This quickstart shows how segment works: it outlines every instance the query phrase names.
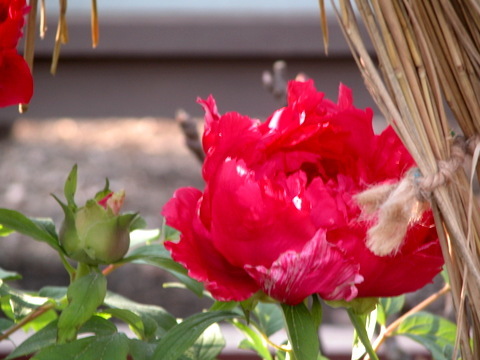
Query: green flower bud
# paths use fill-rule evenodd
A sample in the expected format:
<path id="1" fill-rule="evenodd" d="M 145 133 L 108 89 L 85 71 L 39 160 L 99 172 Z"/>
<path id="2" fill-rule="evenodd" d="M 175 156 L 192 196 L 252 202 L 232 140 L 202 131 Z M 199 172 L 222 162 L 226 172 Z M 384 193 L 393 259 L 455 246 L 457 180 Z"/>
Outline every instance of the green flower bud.
<path id="1" fill-rule="evenodd" d="M 93 265 L 114 263 L 122 259 L 128 251 L 130 243 L 130 235 L 134 222 L 139 218 L 136 213 L 119 214 L 125 195 L 124 191 L 113 193 L 108 188 L 108 181 L 104 190 L 100 192 L 92 199 L 88 200 L 84 206 L 78 208 L 73 200 L 76 182 L 76 167 L 71 173 L 65 185 L 65 194 L 67 198 L 67 205 L 57 199 L 64 211 L 65 217 L 59 235 L 60 244 L 69 257 L 80 262 Z"/>

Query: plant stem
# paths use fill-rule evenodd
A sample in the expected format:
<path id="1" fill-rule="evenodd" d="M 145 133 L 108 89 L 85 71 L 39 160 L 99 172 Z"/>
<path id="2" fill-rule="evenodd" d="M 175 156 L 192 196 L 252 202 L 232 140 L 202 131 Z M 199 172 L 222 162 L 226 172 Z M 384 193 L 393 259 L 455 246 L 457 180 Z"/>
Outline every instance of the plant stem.
<path id="1" fill-rule="evenodd" d="M 75 268 L 71 265 L 70 265 L 64 255 L 60 252 L 59 253 L 59 254 L 61 261 L 69 275 L 70 281 L 71 282 L 73 281 L 75 274 Z"/>
<path id="2" fill-rule="evenodd" d="M 76 280 L 84 276 L 89 274 L 91 272 L 92 266 L 82 262 L 80 262 L 77 264 L 77 268 L 75 274 L 74 280 Z"/>
<path id="3" fill-rule="evenodd" d="M 446 284 L 443 288 L 437 292 L 433 294 L 418 304 L 393 322 L 387 327 L 383 329 L 375 341 L 373 345 L 374 351 L 377 351 L 380 346 L 385 342 L 407 317 L 424 309 L 444 295 L 448 293 L 451 289 L 450 284 Z M 364 360 L 369 360 L 368 355 Z"/>
<path id="4" fill-rule="evenodd" d="M 124 263 L 120 263 L 116 264 L 111 264 L 106 267 L 102 270 L 103 275 L 107 276 L 108 275 L 118 268 L 124 265 Z"/>
<path id="5" fill-rule="evenodd" d="M 52 309 L 56 306 L 54 303 L 48 303 L 39 307 L 31 313 L 0 335 L 0 341 L 7 339 L 9 336 L 21 328 L 29 322 L 37 318 L 46 312 Z"/>
<path id="6" fill-rule="evenodd" d="M 373 348 L 370 340 L 368 336 L 364 321 L 362 321 L 360 316 L 355 313 L 352 309 L 348 308 L 347 312 L 359 338 L 364 346 L 367 353 L 367 358 L 375 360 L 379 360 L 378 356 Z"/>
<path id="7" fill-rule="evenodd" d="M 270 340 L 268 336 L 264 333 L 256 323 L 252 322 L 251 323 L 251 324 L 257 331 L 267 343 L 269 345 L 273 348 L 287 353 L 291 353 L 292 352 L 291 348 L 288 348 L 284 346 L 280 345 L 278 345 Z"/>

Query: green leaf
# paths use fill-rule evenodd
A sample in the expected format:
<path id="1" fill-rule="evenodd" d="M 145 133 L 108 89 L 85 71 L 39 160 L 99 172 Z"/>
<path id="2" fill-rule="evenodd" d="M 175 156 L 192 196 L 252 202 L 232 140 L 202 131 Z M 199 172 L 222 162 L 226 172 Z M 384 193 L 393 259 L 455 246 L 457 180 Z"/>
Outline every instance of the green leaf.
<path id="1" fill-rule="evenodd" d="M 58 318 L 58 313 L 54 310 L 49 310 L 38 316 L 34 319 L 30 321 L 24 326 L 21 328 L 26 332 L 30 330 L 37 331 L 38 331 L 43 328 L 47 325 L 54 321 Z"/>
<path id="2" fill-rule="evenodd" d="M 150 229 L 146 230 L 139 229 L 132 231 L 130 234 L 130 248 L 132 249 L 137 246 L 156 241 L 160 238 L 160 230 L 158 229 Z"/>
<path id="3" fill-rule="evenodd" d="M 318 329 L 312 316 L 306 305 L 302 303 L 298 305 L 293 306 L 282 304 L 282 308 L 289 340 L 295 360 L 309 360 L 316 359 L 320 353 L 319 346 L 320 348 L 318 333 Z"/>
<path id="4" fill-rule="evenodd" d="M 42 329 L 31 336 L 18 346 L 14 350 L 6 359 L 13 359 L 19 357 L 28 355 L 36 352 L 40 350 L 56 343 L 57 331 L 57 321 L 54 321 L 46 326 Z"/>
<path id="5" fill-rule="evenodd" d="M 13 230 L 8 228 L 0 224 L 0 237 L 5 237 L 9 235 L 15 231 Z"/>
<path id="6" fill-rule="evenodd" d="M 105 309 L 101 313 L 109 314 L 123 321 L 129 325 L 131 330 L 141 339 L 145 339 L 145 330 L 143 322 L 141 317 L 129 310 L 123 309 Z"/>
<path id="7" fill-rule="evenodd" d="M 76 206 L 74 199 L 75 194 L 77 186 L 77 165 L 75 164 L 71 170 L 68 176 L 64 185 L 64 194 L 65 198 L 67 201 L 68 207 L 69 207 L 74 210 Z"/>
<path id="8" fill-rule="evenodd" d="M 220 321 L 238 317 L 238 314 L 233 312 L 221 311 L 211 312 L 199 313 L 189 317 L 174 327 L 170 329 L 160 341 L 155 351 L 151 360 L 176 360 L 188 349 L 192 346 L 202 333 L 211 325 Z"/>
<path id="9" fill-rule="evenodd" d="M 129 339 L 129 353 L 133 359 L 134 360 L 149 360 L 153 354 L 156 346 L 157 345 L 153 343 L 149 343 L 136 339 Z"/>
<path id="10" fill-rule="evenodd" d="M 162 227 L 162 237 L 164 241 L 175 241 L 179 240 L 180 234 L 180 232 L 172 227 L 169 226 L 165 224 Z"/>
<path id="11" fill-rule="evenodd" d="M 58 342 L 62 343 L 74 340 L 76 338 L 77 330 L 92 316 L 99 306 L 103 303 L 106 293 L 107 282 L 105 276 L 99 272 L 93 272 L 81 277 L 70 284 L 68 288 L 67 295 L 69 302 L 68 306 L 61 313 L 58 324 Z"/>
<path id="12" fill-rule="evenodd" d="M 438 360 L 451 360 L 454 353 L 454 349 L 456 333 L 456 325 L 444 318 L 425 312 L 418 312 L 407 317 L 396 330 L 394 334 L 405 336 L 423 345 L 431 352 L 433 359 Z"/>
<path id="13" fill-rule="evenodd" d="M 356 298 L 350 301 L 342 300 L 326 301 L 327 304 L 335 308 L 342 307 L 346 308 L 351 312 L 358 315 L 367 315 L 371 313 L 377 306 L 379 298 L 370 298 Z"/>
<path id="14" fill-rule="evenodd" d="M 203 295 L 203 285 L 199 282 L 191 278 L 187 274 L 187 270 L 181 265 L 172 259 L 169 252 L 164 248 L 163 244 L 153 244 L 140 247 L 135 249 L 124 258 L 121 262 L 128 262 L 144 264 L 148 264 L 159 267 L 167 271 L 173 275 L 190 290 L 200 297 Z"/>
<path id="15" fill-rule="evenodd" d="M 224 348 L 226 343 L 218 324 L 213 324 L 207 328 L 195 342 L 180 358 L 180 360 L 209 360 L 216 359 L 221 352 Z"/>
<path id="16" fill-rule="evenodd" d="M 96 334 L 98 336 L 108 336 L 113 334 L 117 332 L 117 327 L 111 322 L 107 320 L 100 316 L 94 315 L 79 329 L 79 334 L 92 333 Z"/>
<path id="17" fill-rule="evenodd" d="M 129 227 L 129 232 L 138 231 L 147 227 L 147 223 L 145 219 L 137 213 L 134 214 L 136 215 L 133 219 Z"/>
<path id="18" fill-rule="evenodd" d="M 0 332 L 2 332 L 6 330 L 15 324 L 12 320 L 7 319 L 3 318 L 0 318 Z"/>
<path id="19" fill-rule="evenodd" d="M 381 325 L 386 326 L 387 321 L 390 316 L 397 314 L 401 311 L 405 303 L 405 294 L 400 296 L 394 297 L 380 298 L 379 303 L 377 307 L 377 322 Z"/>
<path id="20" fill-rule="evenodd" d="M 233 310 L 238 307 L 239 303 L 234 301 L 225 302 L 221 301 L 215 301 L 213 305 L 211 306 L 209 310 L 212 311 L 227 310 L 225 311 L 232 310 Z"/>
<path id="21" fill-rule="evenodd" d="M 10 271 L 0 268 L 0 280 L 8 281 L 21 279 L 22 277 L 21 275 L 15 272 Z"/>
<path id="22" fill-rule="evenodd" d="M 67 295 L 68 287 L 50 286 L 45 286 L 47 287 L 43 287 L 38 293 L 40 297 L 41 296 L 51 298 L 57 301 L 59 301 L 63 299 Z"/>
<path id="23" fill-rule="evenodd" d="M 235 319 L 232 323 L 236 327 L 243 333 L 246 338 L 240 345 L 240 348 L 253 350 L 264 360 L 272 360 L 272 357 L 269 351 L 268 344 L 264 337 L 257 331 L 253 329 L 247 325 Z"/>
<path id="24" fill-rule="evenodd" d="M 262 303 L 260 302 L 253 311 L 255 318 L 258 322 L 259 327 L 267 337 L 269 337 L 284 327 L 282 311 L 278 304 L 266 303 Z"/>
<path id="25" fill-rule="evenodd" d="M 58 233 L 57 235 L 55 224 L 52 219 L 48 218 L 30 218 L 31 221 L 41 229 L 50 234 L 53 238 L 58 239 Z"/>
<path id="26" fill-rule="evenodd" d="M 0 296 L 2 309 L 6 315 L 17 321 L 26 316 L 39 307 L 50 301 L 48 298 L 32 295 L 12 288 L 0 280 Z"/>
<path id="27" fill-rule="evenodd" d="M 160 306 L 141 304 L 130 300 L 117 294 L 110 292 L 108 292 L 104 302 L 106 306 L 112 309 L 121 309 L 128 310 L 140 317 L 143 323 L 144 331 L 144 336 L 148 339 L 157 336 L 161 336 L 174 326 L 177 324 L 176 318 Z"/>
<path id="28" fill-rule="evenodd" d="M 84 338 L 65 344 L 48 347 L 40 351 L 32 360 L 63 360 L 67 359 L 72 360 L 90 360 L 94 359 L 109 360 L 126 360 L 129 352 L 129 340 L 124 333 L 116 333 L 109 336 L 101 337 L 96 336 Z"/>
<path id="29" fill-rule="evenodd" d="M 0 208 L 0 223 L 1 225 L 39 241 L 45 242 L 51 246 L 51 247 L 60 252 L 62 251 L 57 237 L 51 234 L 51 229 L 46 227 L 44 220 L 37 220 L 29 218 L 19 212 L 12 210 Z"/>
<path id="30" fill-rule="evenodd" d="M 42 329 L 36 332 L 21 344 L 9 355 L 8 359 L 11 359 L 32 354 L 56 343 L 57 335 L 57 329 L 58 321 L 53 321 Z M 114 324 L 98 316 L 93 316 L 83 325 L 79 331 L 79 333 L 93 333 L 99 336 L 108 336 L 116 333 L 116 328 Z"/>
<path id="31" fill-rule="evenodd" d="M 242 310 L 248 324 L 250 321 L 250 317 L 252 313 L 255 309 L 259 302 L 258 296 L 255 296 L 255 295 L 239 303 L 241 310 Z"/>

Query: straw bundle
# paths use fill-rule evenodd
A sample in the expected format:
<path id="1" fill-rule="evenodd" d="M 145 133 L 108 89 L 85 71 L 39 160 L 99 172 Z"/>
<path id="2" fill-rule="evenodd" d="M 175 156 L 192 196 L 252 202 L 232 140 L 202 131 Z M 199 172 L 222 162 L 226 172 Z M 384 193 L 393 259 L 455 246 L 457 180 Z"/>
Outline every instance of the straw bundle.
<path id="1" fill-rule="evenodd" d="M 476 0 L 356 0 L 354 5 L 349 0 L 331 0 L 337 17 L 367 86 L 375 101 L 417 162 L 419 174 L 409 174 L 409 182 L 414 185 L 412 199 L 418 202 L 428 200 L 433 211 L 451 284 L 454 303 L 457 311 L 458 336 L 457 340 L 463 359 L 480 359 L 480 216 L 478 203 L 473 195 L 471 184 L 476 173 L 476 164 L 480 148 L 478 140 L 480 132 L 480 3 Z M 464 160 L 473 157 L 472 178 L 468 179 Z M 363 39 L 359 25 L 358 13 L 368 32 L 369 40 Z M 369 55 L 365 45 L 365 41 L 371 41 L 375 49 L 376 59 Z M 455 136 L 452 131 L 452 120 L 461 130 L 463 137 Z M 454 118 L 447 119 L 446 102 Z M 404 193 L 398 200 L 412 201 Z"/>
<path id="2" fill-rule="evenodd" d="M 39 32 L 40 38 L 44 39 L 47 28 L 46 19 L 46 11 L 45 0 L 28 0 L 29 11 L 26 29 L 26 35 L 24 56 L 31 69 L 33 68 L 34 52 L 36 34 L 37 18 L 38 13 L 40 20 L 39 27 Z M 69 42 L 67 19 L 67 10 L 68 0 L 60 0 L 59 5 L 59 9 L 58 22 L 52 58 L 51 73 L 55 75 L 58 65 L 61 45 Z M 98 17 L 97 0 L 91 0 L 91 38 L 93 48 L 97 47 L 99 40 L 99 26 Z"/>

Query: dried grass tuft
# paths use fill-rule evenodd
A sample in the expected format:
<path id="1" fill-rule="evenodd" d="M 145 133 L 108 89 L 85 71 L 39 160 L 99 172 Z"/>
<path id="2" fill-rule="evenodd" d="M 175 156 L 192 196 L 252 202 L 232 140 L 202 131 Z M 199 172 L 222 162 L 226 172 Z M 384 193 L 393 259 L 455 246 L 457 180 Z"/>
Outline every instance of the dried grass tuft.
<path id="1" fill-rule="evenodd" d="M 467 139 L 475 139 L 480 133 L 480 6 L 477 0 L 355 0 L 355 7 L 350 0 L 331 0 L 339 22 L 367 86 L 377 104 L 415 159 L 422 176 L 427 177 L 440 173 L 440 164 L 451 161 L 454 138 L 452 120 Z M 480 220 L 478 203 L 472 195 L 472 189 L 464 170 L 461 166 L 453 175 L 449 182 L 435 188 L 432 193 L 431 203 L 451 283 L 454 303 L 457 310 L 458 340 L 463 360 L 480 359 Z M 375 59 L 367 50 L 359 28 L 360 20 L 364 25 L 375 50 Z M 450 109 L 454 119 L 447 118 L 446 103 Z M 473 347 L 469 345 L 472 339 Z"/>

